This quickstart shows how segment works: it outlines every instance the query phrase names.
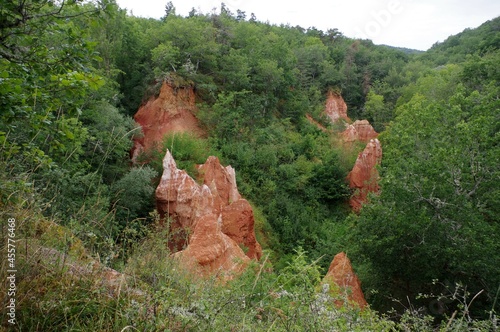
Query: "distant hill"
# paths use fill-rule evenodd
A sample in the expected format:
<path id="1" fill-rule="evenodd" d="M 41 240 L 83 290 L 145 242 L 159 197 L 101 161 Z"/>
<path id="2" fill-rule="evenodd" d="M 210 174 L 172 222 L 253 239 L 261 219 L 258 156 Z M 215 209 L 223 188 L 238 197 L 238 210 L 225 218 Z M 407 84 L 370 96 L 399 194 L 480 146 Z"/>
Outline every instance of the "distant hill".
<path id="1" fill-rule="evenodd" d="M 396 50 L 403 52 L 406 54 L 410 55 L 417 54 L 422 54 L 426 52 L 424 51 L 413 49 L 401 47 L 397 47 L 388 45 L 381 44 L 383 45 L 379 45 L 379 46 L 383 46 Z"/>
<path id="2" fill-rule="evenodd" d="M 449 37 L 444 41 L 440 43 L 436 43 L 421 57 L 437 65 L 441 65 L 449 63 L 459 63 L 464 61 L 467 55 L 477 53 L 482 54 L 500 49 L 500 16 L 484 23 L 477 28 L 473 29 L 468 28 L 460 33 Z"/>

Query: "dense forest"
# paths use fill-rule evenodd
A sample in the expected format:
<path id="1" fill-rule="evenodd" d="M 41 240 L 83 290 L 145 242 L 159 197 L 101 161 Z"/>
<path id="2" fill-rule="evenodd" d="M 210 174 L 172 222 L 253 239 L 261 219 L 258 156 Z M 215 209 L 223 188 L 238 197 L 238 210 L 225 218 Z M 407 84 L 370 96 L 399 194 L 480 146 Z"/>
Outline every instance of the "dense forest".
<path id="1" fill-rule="evenodd" d="M 187 17 L 178 15 L 170 1 L 161 20 L 133 17 L 113 1 L 4 1 L 0 12 L 0 212 L 2 227 L 2 279 L 7 280 L 9 270 L 15 270 L 16 324 L 10 324 L 7 307 L 9 283 L 2 283 L 2 326 L 22 331 L 291 331 L 355 330 L 416 331 L 497 331 L 500 296 L 500 17 L 448 38 L 425 52 L 411 52 L 345 36 L 334 27 L 326 32 L 315 28 L 264 23 L 252 14 L 231 11 L 223 4 L 213 13 L 190 12 Z M 184 276 L 169 257 L 165 231 L 155 210 L 154 191 L 160 180 L 164 150 L 148 156 L 148 164 L 131 165 L 132 139 L 142 134 L 132 117 L 146 100 L 158 94 L 163 81 L 175 87 L 192 87 L 196 94 L 197 116 L 207 136 L 182 135 L 165 139 L 180 167 L 193 171 L 211 155 L 234 167 L 240 193 L 252 203 L 256 217 L 257 235 L 266 257 L 238 277 L 224 284 Z M 345 180 L 358 154 L 339 145 L 334 126 L 322 116 L 326 96 L 331 90 L 343 96 L 351 119 L 368 119 L 378 133 L 383 147 L 379 195 L 372 195 L 358 214 L 351 211 L 348 201 L 351 191 Z M 342 251 L 349 255 L 371 308 L 340 308 L 322 301 L 319 283 L 334 255 Z M 48 264 L 60 257 L 75 261 L 94 261 L 134 278 L 134 290 L 113 296 L 97 280 L 100 276 L 73 278 L 64 264 Z M 332 130 L 322 131 L 315 123 Z"/>

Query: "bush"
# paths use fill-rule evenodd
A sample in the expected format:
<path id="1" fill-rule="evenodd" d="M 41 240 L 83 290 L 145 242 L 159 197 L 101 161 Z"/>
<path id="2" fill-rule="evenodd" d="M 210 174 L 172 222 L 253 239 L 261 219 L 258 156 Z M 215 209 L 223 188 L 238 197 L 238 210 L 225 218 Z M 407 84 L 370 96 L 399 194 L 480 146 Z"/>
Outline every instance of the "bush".
<path id="1" fill-rule="evenodd" d="M 153 183 L 153 179 L 157 176 L 157 172 L 147 165 L 142 167 L 134 167 L 122 178 L 115 183 L 112 189 L 114 193 L 114 207 L 116 212 L 115 217 L 121 230 L 139 218 L 145 218 L 154 209 L 154 199 L 153 194 L 155 190 Z"/>

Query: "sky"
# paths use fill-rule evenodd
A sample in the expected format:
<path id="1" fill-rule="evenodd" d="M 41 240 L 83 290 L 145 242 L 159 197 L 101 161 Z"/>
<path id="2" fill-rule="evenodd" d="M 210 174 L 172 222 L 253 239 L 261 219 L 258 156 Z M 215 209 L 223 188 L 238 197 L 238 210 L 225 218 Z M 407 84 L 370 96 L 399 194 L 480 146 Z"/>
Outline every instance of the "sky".
<path id="1" fill-rule="evenodd" d="M 203 13 L 211 13 L 215 7 L 218 14 L 222 2 L 234 13 L 239 9 L 246 12 L 248 18 L 252 12 L 259 21 L 274 24 L 288 24 L 305 28 L 313 27 L 325 31 L 335 28 L 348 37 L 370 39 L 376 44 L 383 44 L 420 50 L 428 50 L 434 43 L 444 41 L 448 36 L 456 34 L 467 28 L 476 28 L 483 23 L 500 15 L 500 0 L 494 0 L 341 0 L 286 0 L 172 0 L 178 15 L 187 16 L 192 7 Z M 126 8 L 135 16 L 159 18 L 165 14 L 165 6 L 168 0 L 116 0 L 121 8 Z"/>

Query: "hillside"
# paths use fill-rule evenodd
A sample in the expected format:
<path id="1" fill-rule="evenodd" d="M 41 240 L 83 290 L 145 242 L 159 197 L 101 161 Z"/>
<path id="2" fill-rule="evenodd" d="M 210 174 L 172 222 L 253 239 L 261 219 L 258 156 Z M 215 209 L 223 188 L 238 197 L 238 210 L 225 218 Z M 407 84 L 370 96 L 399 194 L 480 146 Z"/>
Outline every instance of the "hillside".
<path id="1" fill-rule="evenodd" d="M 484 23 L 476 29 L 466 29 L 460 33 L 449 37 L 441 43 L 434 44 L 422 58 L 432 62 L 437 65 L 442 65 L 450 63 L 460 63 L 466 60 L 466 56 L 475 54 L 484 55 L 485 53 L 498 51 L 500 47 L 500 16 Z"/>
<path id="2" fill-rule="evenodd" d="M 500 86 L 499 17 L 452 37 L 423 53 L 377 45 L 368 40 L 352 39 L 333 28 L 327 31 L 263 23 L 239 11 L 233 14 L 224 6 L 210 14 L 193 11 L 186 17 L 176 15 L 172 6 L 161 20 L 132 17 L 113 2 L 24 2 L 3 7 L 0 28 L 0 213 L 2 220 L 2 277 L 9 281 L 1 289 L 9 306 L 3 306 L 1 327 L 24 331 L 94 330 L 99 331 L 246 331 L 400 330 L 435 331 L 497 330 L 500 305 L 500 221 L 499 160 Z"/>
<path id="3" fill-rule="evenodd" d="M 380 46 L 385 46 L 405 53 L 410 55 L 417 54 L 421 54 L 426 52 L 424 51 L 413 49 L 401 47 L 396 47 L 388 45 L 382 45 Z"/>

